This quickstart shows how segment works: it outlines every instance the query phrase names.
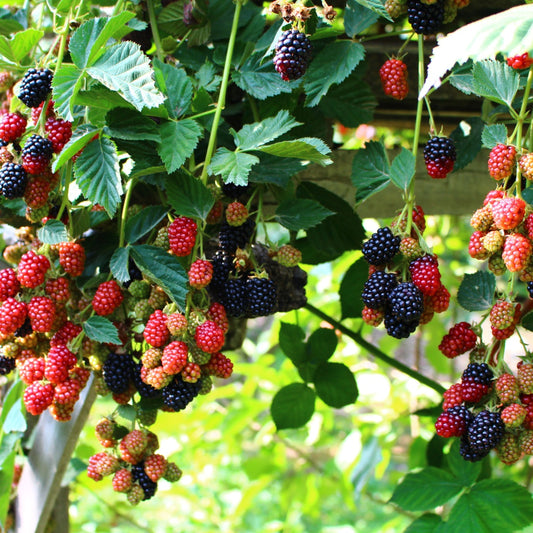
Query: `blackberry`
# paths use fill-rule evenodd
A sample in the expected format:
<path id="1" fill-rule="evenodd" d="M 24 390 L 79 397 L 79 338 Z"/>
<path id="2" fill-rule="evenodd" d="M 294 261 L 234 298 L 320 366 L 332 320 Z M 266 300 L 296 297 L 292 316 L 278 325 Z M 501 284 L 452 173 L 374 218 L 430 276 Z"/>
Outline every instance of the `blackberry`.
<path id="1" fill-rule="evenodd" d="M 137 481 L 143 490 L 144 496 L 143 500 L 147 500 L 153 497 L 157 490 L 157 483 L 151 480 L 146 473 L 144 469 L 144 461 L 139 462 L 131 467 L 131 470 L 133 481 Z"/>
<path id="2" fill-rule="evenodd" d="M 400 321 L 407 322 L 418 321 L 423 313 L 423 296 L 420 290 L 411 282 L 402 282 L 389 294 L 389 302 L 391 311 Z"/>
<path id="3" fill-rule="evenodd" d="M 176 375 L 171 383 L 162 389 L 162 394 L 164 405 L 176 411 L 183 410 L 198 394 L 201 387 L 202 381 L 201 379 L 194 383 L 184 382 L 180 374 Z"/>
<path id="4" fill-rule="evenodd" d="M 462 405 L 458 405 L 447 409 L 447 412 L 456 419 L 457 422 L 464 426 L 466 431 L 474 419 L 474 415 L 469 409 Z"/>
<path id="5" fill-rule="evenodd" d="M 470 442 L 466 433 L 461 436 L 460 445 L 460 454 L 464 460 L 471 462 L 476 462 L 481 460 L 489 454 L 490 450 L 481 453 L 472 449 Z"/>
<path id="6" fill-rule="evenodd" d="M 408 20 L 414 31 L 418 34 L 428 35 L 433 34 L 439 31 L 443 23 L 444 17 L 444 0 L 437 0 L 437 2 L 431 5 L 424 4 L 419 0 L 408 0 L 407 8 Z"/>
<path id="7" fill-rule="evenodd" d="M 246 314 L 248 317 L 267 316 L 271 313 L 276 303 L 277 290 L 273 280 L 267 278 L 251 277 L 246 280 Z"/>
<path id="8" fill-rule="evenodd" d="M 280 74 L 283 80 L 287 81 L 297 79 L 304 75 L 307 69 L 309 61 L 311 57 L 311 44 L 307 36 L 296 29 L 290 29 L 283 32 L 276 46 L 274 60 L 275 70 Z"/>
<path id="9" fill-rule="evenodd" d="M 224 296 L 222 299 L 222 303 L 228 316 L 235 317 L 239 317 L 243 316 L 246 310 L 246 281 L 242 278 L 231 278 L 226 281 L 224 289 Z"/>
<path id="10" fill-rule="evenodd" d="M 222 300 L 224 297 L 226 283 L 230 274 L 234 272 L 233 257 L 230 253 L 223 249 L 217 250 L 212 259 L 213 271 L 211 282 L 209 285 L 209 290 L 213 292 L 215 300 Z"/>
<path id="11" fill-rule="evenodd" d="M 499 412 L 492 412 L 484 410 L 478 413 L 468 428 L 467 434 L 471 450 L 480 454 L 487 453 L 498 445 L 504 434 L 505 426 L 502 420 Z"/>
<path id="12" fill-rule="evenodd" d="M 408 338 L 410 334 L 414 332 L 420 321 L 417 320 L 409 322 L 405 322 L 400 320 L 393 314 L 389 311 L 386 311 L 384 318 L 384 324 L 388 335 L 397 339 Z"/>
<path id="13" fill-rule="evenodd" d="M 125 392 L 128 388 L 133 378 L 134 372 L 134 365 L 131 355 L 127 354 L 119 354 L 110 352 L 103 366 L 103 374 L 104 380 L 108 388 L 114 393 L 119 394 Z"/>
<path id="14" fill-rule="evenodd" d="M 492 371 L 489 366 L 485 363 L 470 363 L 463 372 L 462 379 L 467 379 L 480 384 L 486 385 L 490 385 L 494 375 Z"/>
<path id="15" fill-rule="evenodd" d="M 248 219 L 245 223 L 237 227 L 230 226 L 226 221 L 222 225 L 219 234 L 219 238 L 220 248 L 233 255 L 238 248 L 244 248 L 251 238 L 255 228 L 254 220 Z"/>
<path id="16" fill-rule="evenodd" d="M 5 162 L 0 170 L 0 194 L 9 199 L 23 197 L 28 180 L 26 172 L 22 166 L 11 162 Z"/>
<path id="17" fill-rule="evenodd" d="M 10 373 L 14 370 L 15 366 L 15 358 L 11 358 L 3 356 L 0 356 L 0 375 L 6 375 Z"/>
<path id="18" fill-rule="evenodd" d="M 51 141 L 36 134 L 32 134 L 26 141 L 22 150 L 22 156 L 43 157 L 47 159 L 51 159 L 53 152 L 53 146 Z"/>
<path id="19" fill-rule="evenodd" d="M 128 272 L 130 277 L 129 281 L 123 283 L 124 288 L 128 288 L 134 280 L 142 280 L 143 276 L 141 271 L 137 266 L 134 261 L 130 258 L 129 260 L 128 267 Z"/>
<path id="20" fill-rule="evenodd" d="M 393 289 L 397 286 L 397 279 L 395 275 L 391 273 L 387 273 L 383 271 L 375 271 L 365 283 L 361 297 L 366 306 L 372 309 L 383 309 L 388 301 L 388 298 Z"/>
<path id="21" fill-rule="evenodd" d="M 53 77 L 52 71 L 48 69 L 40 69 L 30 68 L 23 77 L 18 94 L 18 98 L 28 107 L 33 108 L 37 107 L 44 101 L 51 90 L 51 85 Z"/>
<path id="22" fill-rule="evenodd" d="M 533 298 L 533 281 L 529 281 L 528 283 L 527 281 L 527 290 L 530 298 Z"/>
<path id="23" fill-rule="evenodd" d="M 224 183 L 222 186 L 222 191 L 225 196 L 233 200 L 237 200 L 244 195 L 249 192 L 251 188 L 250 184 L 244 185 L 246 186 L 241 185 L 237 185 L 233 183 Z"/>
<path id="24" fill-rule="evenodd" d="M 156 398 L 161 396 L 161 392 L 157 389 L 146 383 L 141 379 L 141 373 L 142 363 L 134 364 L 132 375 L 134 385 L 137 390 L 142 398 Z"/>
<path id="25" fill-rule="evenodd" d="M 387 264 L 396 254 L 399 250 L 401 238 L 393 235 L 391 229 L 388 227 L 384 227 L 377 230 L 363 246 L 362 251 L 365 259 L 370 265 L 379 266 Z"/>
<path id="26" fill-rule="evenodd" d="M 428 173 L 432 178 L 439 179 L 445 178 L 448 173 L 452 171 L 456 160 L 456 151 L 454 141 L 447 137 L 438 137 L 436 136 L 429 139 L 424 148 L 424 160 Z"/>
<path id="27" fill-rule="evenodd" d="M 29 317 L 27 317 L 24 322 L 23 325 L 16 330 L 15 335 L 17 337 L 23 338 L 29 335 L 33 332 L 33 329 L 31 325 L 31 322 Z"/>

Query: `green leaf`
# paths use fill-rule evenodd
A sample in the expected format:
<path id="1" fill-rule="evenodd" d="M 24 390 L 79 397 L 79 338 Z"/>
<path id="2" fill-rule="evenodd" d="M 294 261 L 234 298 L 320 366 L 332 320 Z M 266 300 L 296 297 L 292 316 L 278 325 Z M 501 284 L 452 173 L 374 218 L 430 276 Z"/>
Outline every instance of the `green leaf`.
<path id="1" fill-rule="evenodd" d="M 276 426 L 277 430 L 302 427 L 310 420 L 314 412 L 315 406 L 315 393 L 311 388 L 302 383 L 292 383 L 279 390 L 274 397 L 271 406 L 271 415 Z"/>
<path id="2" fill-rule="evenodd" d="M 519 74 L 513 68 L 508 65 L 498 61 L 490 59 L 474 63 L 472 72 L 474 79 L 474 89 L 476 94 L 498 103 L 505 104 L 511 108 L 512 102 L 519 88 L 520 78 Z"/>
<path id="3" fill-rule="evenodd" d="M 365 148 L 357 151 L 353 160 L 351 180 L 356 189 L 356 202 L 360 203 L 376 193 L 386 188 L 390 182 L 390 166 L 384 146 L 381 142 L 371 141 L 365 144 Z"/>
<path id="4" fill-rule="evenodd" d="M 4 427 L 4 423 L 9 412 L 19 399 L 23 398 L 22 397 L 24 386 L 23 382 L 18 378 L 9 388 L 7 392 L 2 401 L 2 409 L 0 413 L 0 427 L 3 428 Z"/>
<path id="5" fill-rule="evenodd" d="M 332 85 L 340 83 L 347 78 L 364 57 L 365 51 L 363 46 L 359 43 L 348 40 L 340 41 L 340 40 L 326 45 L 313 60 L 310 64 L 304 79 L 304 88 L 307 95 L 305 105 L 309 107 L 313 107 L 317 105 Z M 335 57 L 335 67 L 332 68 L 331 58 Z"/>
<path id="6" fill-rule="evenodd" d="M 447 502 L 463 490 L 463 485 L 457 481 L 453 475 L 443 470 L 433 467 L 428 467 L 416 473 L 408 473 L 400 484 L 396 487 L 390 501 L 408 511 L 424 511 L 432 509 Z"/>
<path id="7" fill-rule="evenodd" d="M 92 140 L 94 136 L 98 134 L 100 130 L 89 124 L 85 124 L 74 130 L 72 137 L 69 142 L 65 145 L 60 153 L 55 160 L 52 166 L 52 170 L 55 172 L 61 168 L 65 163 L 71 160 L 73 156 L 81 150 Z"/>
<path id="8" fill-rule="evenodd" d="M 306 359 L 311 362 L 317 364 L 325 363 L 334 353 L 336 349 L 338 341 L 337 336 L 334 330 L 330 328 L 319 328 L 312 333 L 306 343 Z"/>
<path id="9" fill-rule="evenodd" d="M 533 311 L 531 311 L 521 318 L 521 326 L 526 329 L 530 331 L 533 331 Z"/>
<path id="10" fill-rule="evenodd" d="M 11 406 L 2 426 L 2 430 L 6 433 L 15 432 L 22 432 L 26 431 L 27 427 L 24 405 L 21 397 Z"/>
<path id="11" fill-rule="evenodd" d="M 282 350 L 286 357 L 288 357 L 296 366 L 304 361 L 305 357 L 305 342 L 304 344 L 305 333 L 300 326 L 288 323 L 282 322 L 281 321 L 279 335 L 279 343 Z"/>
<path id="12" fill-rule="evenodd" d="M 491 272 L 479 271 L 473 274 L 465 274 L 465 275 L 459 287 L 457 295 L 457 299 L 460 305 L 468 311 L 483 311 L 489 309 L 492 305 L 494 298 L 494 293 L 496 286 L 495 275 Z"/>
<path id="13" fill-rule="evenodd" d="M 393 159 L 390 169 L 390 179 L 396 186 L 403 190 L 407 191 L 415 174 L 415 169 L 416 161 L 414 156 L 411 151 L 407 150 L 406 148 L 402 148 L 400 153 Z"/>
<path id="14" fill-rule="evenodd" d="M 199 179 L 184 173 L 177 173 L 169 176 L 166 181 L 166 189 L 168 201 L 174 210 L 181 215 L 194 218 L 206 219 L 215 201 L 214 197 L 210 190 Z"/>
<path id="15" fill-rule="evenodd" d="M 213 92 L 217 91 L 222 79 L 221 76 L 217 75 L 217 68 L 213 64 L 206 60 L 206 61 L 199 70 L 195 73 L 195 77 L 198 81 L 198 85 L 208 92 Z"/>
<path id="16" fill-rule="evenodd" d="M 112 137 L 128 140 L 151 140 L 159 142 L 161 138 L 156 123 L 151 119 L 143 115 L 139 112 L 133 109 L 115 108 L 109 111 L 106 116 L 107 133 Z"/>
<path id="17" fill-rule="evenodd" d="M 439 529 L 439 533 L 450 533 L 460 531 L 464 533 L 500 533 L 504 531 L 509 533 L 520 530 L 531 523 L 531 516 L 533 516 L 533 501 L 531 495 L 527 489 L 511 480 L 494 478 L 483 480 L 475 484 L 469 491 L 462 494 L 451 510 L 449 517 L 444 527 Z"/>
<path id="18" fill-rule="evenodd" d="M 379 19 L 379 15 L 375 12 L 363 6 L 356 0 L 347 0 L 344 15 L 344 26 L 347 35 L 351 38 L 360 33 L 372 25 Z"/>
<path id="19" fill-rule="evenodd" d="M 482 19 L 464 26 L 440 39 L 434 49 L 427 71 L 427 78 L 418 98 L 423 98 L 432 87 L 438 87 L 444 74 L 457 63 L 462 64 L 471 58 L 477 61 L 495 57 L 500 53 L 507 57 L 511 57 L 524 52 L 533 50 L 533 32 L 530 31 L 533 23 L 533 5 L 521 5 Z"/>
<path id="20" fill-rule="evenodd" d="M 334 213 L 323 206 L 317 201 L 309 199 L 291 198 L 281 202 L 277 208 L 275 218 L 278 223 L 290 230 L 297 231 L 301 229 L 307 229 L 317 225 L 329 216 Z"/>
<path id="21" fill-rule="evenodd" d="M 450 135 L 455 144 L 457 156 L 454 166 L 454 172 L 464 168 L 473 161 L 481 149 L 482 144 L 481 139 L 484 123 L 479 117 L 474 117 L 461 121 L 458 126 Z"/>
<path id="22" fill-rule="evenodd" d="M 202 132 L 200 127 L 197 122 L 191 119 L 185 119 L 176 122 L 170 121 L 165 123 L 160 126 L 161 139 L 158 145 L 158 152 L 166 168 L 168 173 L 175 172 L 186 160 L 193 152 L 197 145 Z"/>
<path id="23" fill-rule="evenodd" d="M 97 203 L 103 206 L 111 218 L 114 214 L 123 192 L 117 154 L 115 145 L 109 138 L 101 136 L 86 146 L 74 165 L 74 172 L 77 183 L 87 199 L 93 203 Z"/>
<path id="24" fill-rule="evenodd" d="M 303 168 L 302 161 L 286 158 L 280 158 L 267 154 L 260 154 L 260 164 L 254 165 L 249 175 L 249 181 L 257 183 L 272 183 L 282 188 L 287 186 L 291 178 Z"/>
<path id="25" fill-rule="evenodd" d="M 83 106 L 93 108 L 93 111 L 106 110 L 110 110 L 117 107 L 124 109 L 133 110 L 135 109 L 133 105 L 129 103 L 119 94 L 96 82 L 91 84 L 89 90 L 79 90 L 76 95 L 76 101 L 79 106 Z"/>
<path id="26" fill-rule="evenodd" d="M 76 95 L 82 86 L 85 75 L 76 66 L 66 64 L 61 66 L 54 76 L 52 82 L 52 94 L 54 102 L 54 108 L 56 113 L 64 119 L 72 122 L 76 113 L 75 108 Z"/>
<path id="27" fill-rule="evenodd" d="M 482 143 L 485 148 L 491 149 L 498 144 L 506 144 L 507 140 L 507 127 L 503 124 L 493 124 L 489 125 L 485 125 L 483 129 L 482 136 Z"/>
<path id="28" fill-rule="evenodd" d="M 5 456 L 0 464 L 0 524 L 5 525 L 6 523 L 10 502 L 10 494 L 13 482 L 14 472 L 15 458 L 17 454 L 16 450 L 12 449 L 9 454 Z M 17 441 L 21 438 L 19 437 Z"/>
<path id="29" fill-rule="evenodd" d="M 279 157 L 292 157 L 320 164 L 322 166 L 329 165 L 333 161 L 327 156 L 331 153 L 330 150 L 324 142 L 316 138 L 307 137 L 289 141 L 284 141 L 260 147 L 259 150 Z"/>
<path id="30" fill-rule="evenodd" d="M 365 260 L 361 258 L 351 265 L 344 275 L 341 281 L 339 292 L 340 301 L 341 305 L 342 319 L 361 317 L 361 313 L 364 305 L 360 297 L 364 285 L 368 278 L 368 265 Z"/>
<path id="31" fill-rule="evenodd" d="M 393 23 L 393 20 L 385 8 L 384 3 L 380 0 L 356 0 L 359 4 L 366 8 L 371 10 L 377 14 L 381 17 L 385 18 Z"/>
<path id="32" fill-rule="evenodd" d="M 62 222 L 58 220 L 53 219 L 47 221 L 46 224 L 37 231 L 37 236 L 43 244 L 58 244 L 69 240 L 67 230 L 65 226 Z"/>
<path id="33" fill-rule="evenodd" d="M 248 182 L 248 176 L 252 166 L 259 162 L 259 158 L 253 155 L 241 152 L 231 151 L 224 147 L 218 148 L 209 165 L 209 170 L 210 174 L 220 175 L 225 183 L 234 183 L 238 185 L 246 185 Z"/>
<path id="34" fill-rule="evenodd" d="M 159 59 L 154 59 L 154 65 L 155 77 L 157 86 L 166 96 L 165 105 L 171 118 L 178 118 L 184 114 L 191 104 L 193 96 L 193 87 L 192 83 L 184 69 L 178 68 L 172 65 L 161 62 Z"/>
<path id="35" fill-rule="evenodd" d="M 122 248 L 118 248 L 114 251 L 109 263 L 111 272 L 116 280 L 122 283 L 128 282 L 131 278 L 129 272 L 129 247 L 124 247 Z"/>
<path id="36" fill-rule="evenodd" d="M 281 110 L 275 117 L 267 118 L 260 122 L 244 125 L 239 132 L 233 134 L 234 136 L 236 145 L 241 151 L 254 150 L 270 142 L 291 130 L 295 127 L 302 124 L 289 115 L 288 110 Z"/>
<path id="37" fill-rule="evenodd" d="M 327 362 L 319 366 L 316 371 L 314 377 L 314 383 L 318 397 L 325 403 L 331 407 L 340 408 L 355 403 L 358 396 L 358 388 L 353 374 L 347 366 L 341 363 L 337 363 Z"/>
<path id="38" fill-rule="evenodd" d="M 140 111 L 144 108 L 152 108 L 157 107 L 165 101 L 163 95 L 156 89 L 149 58 L 143 53 L 138 45 L 130 41 L 126 41 L 117 44 L 107 49 L 101 57 L 91 66 L 87 70 L 89 75 L 110 89 L 116 91 L 136 108 Z"/>
<path id="39" fill-rule="evenodd" d="M 522 196 L 524 200 L 527 203 L 531 205 L 533 205 L 533 187 L 529 187 L 522 191 Z"/>
<path id="40" fill-rule="evenodd" d="M 126 25 L 135 15 L 129 11 L 125 11 L 113 17 L 92 18 L 83 24 L 72 34 L 69 45 L 69 50 L 74 64 L 81 69 L 83 69 L 92 64 L 104 52 L 107 41 L 114 36 L 116 32 Z"/>
<path id="41" fill-rule="evenodd" d="M 455 440 L 452 444 L 450 450 L 446 456 L 450 469 L 452 473 L 463 486 L 468 487 L 472 485 L 478 478 L 481 472 L 481 462 L 469 462 L 464 460 L 460 453 L 460 440 Z"/>
<path id="42" fill-rule="evenodd" d="M 133 244 L 157 226 L 161 220 L 165 217 L 168 211 L 166 207 L 159 205 L 153 205 L 143 208 L 143 210 L 127 220 L 125 228 L 125 238 L 126 242 Z"/>
<path id="43" fill-rule="evenodd" d="M 0 56 L 9 63 L 18 64 L 24 59 L 39 42 L 45 33 L 41 30 L 29 28 L 27 29 L 16 33 L 12 38 L 8 38 L 3 35 L 0 35 Z"/>
<path id="44" fill-rule="evenodd" d="M 101 343 L 109 343 L 118 345 L 122 344 L 119 337 L 117 328 L 115 326 L 108 318 L 95 315 L 83 322 L 82 327 L 85 334 L 91 339 Z"/>
<path id="45" fill-rule="evenodd" d="M 405 529 L 404 533 L 435 533 L 439 525 L 443 524 L 442 518 L 438 515 L 430 513 L 426 513 L 421 516 L 415 520 Z"/>
<path id="46" fill-rule="evenodd" d="M 188 288 L 188 276 L 177 257 L 171 255 L 164 250 L 155 246 L 143 245 L 135 245 L 130 248 L 130 254 L 141 271 L 151 280 L 163 289 L 179 308 L 182 313 L 185 309 L 185 305 Z"/>
<path id="47" fill-rule="evenodd" d="M 125 404 L 127 405 L 119 405 L 117 411 L 119 416 L 124 419 L 132 423 L 134 423 L 137 416 L 137 413 L 135 408 L 133 405 L 129 405 Z"/>

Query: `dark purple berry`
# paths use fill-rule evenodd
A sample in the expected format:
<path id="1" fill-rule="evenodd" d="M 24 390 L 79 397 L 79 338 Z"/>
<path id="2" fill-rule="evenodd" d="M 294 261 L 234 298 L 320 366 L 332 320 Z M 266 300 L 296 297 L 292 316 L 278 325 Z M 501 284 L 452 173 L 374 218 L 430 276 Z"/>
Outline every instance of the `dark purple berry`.
<path id="1" fill-rule="evenodd" d="M 446 137 L 431 137 L 424 148 L 424 159 L 428 173 L 433 179 L 442 179 L 446 177 L 448 173 L 453 170 L 456 159 L 456 153 L 454 141 L 450 138 Z"/>
<path id="2" fill-rule="evenodd" d="M 309 61 L 311 57 L 311 44 L 307 36 L 296 29 L 291 29 L 283 32 L 276 46 L 276 53 L 273 60 L 276 70 L 281 76 L 283 80 L 287 81 L 297 79 L 304 75 L 307 69 Z"/>
<path id="3" fill-rule="evenodd" d="M 392 291 L 398 284 L 395 274 L 382 271 L 375 271 L 365 283 L 361 297 L 366 306 L 372 309 L 383 309 L 388 301 L 389 296 Z"/>
<path id="4" fill-rule="evenodd" d="M 408 0 L 407 8 L 408 20 L 414 31 L 418 34 L 428 35 L 433 34 L 439 31 L 443 23 L 444 17 L 444 0 L 437 0 L 436 4 L 428 5 L 423 3 L 419 0 Z"/>
<path id="5" fill-rule="evenodd" d="M 400 237 L 393 235 L 391 229 L 388 227 L 384 227 L 379 229 L 371 236 L 369 240 L 364 243 L 362 250 L 365 260 L 370 264 L 376 266 L 384 265 L 391 261 L 399 250 L 400 242 Z"/>
<path id="6" fill-rule="evenodd" d="M 51 71 L 47 69 L 38 69 L 30 68 L 23 77 L 19 90 L 18 97 L 27 107 L 34 108 L 39 106 L 46 98 L 50 92 L 53 75 Z"/>

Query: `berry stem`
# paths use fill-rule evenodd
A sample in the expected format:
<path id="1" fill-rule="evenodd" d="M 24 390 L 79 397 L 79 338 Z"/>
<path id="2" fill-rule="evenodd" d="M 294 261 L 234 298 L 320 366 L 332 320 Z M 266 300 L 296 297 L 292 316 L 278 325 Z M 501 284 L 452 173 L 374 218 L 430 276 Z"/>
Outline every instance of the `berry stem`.
<path id="1" fill-rule="evenodd" d="M 373 355 L 377 358 L 423 384 L 431 388 L 440 394 L 444 393 L 446 389 L 437 382 L 406 365 L 389 356 L 375 346 L 364 339 L 360 334 L 353 331 L 309 303 L 304 306 L 309 311 L 330 324 L 336 329 L 356 342 L 359 346 Z"/>
<path id="2" fill-rule="evenodd" d="M 157 23 L 157 18 L 155 12 L 154 4 L 153 0 L 148 0 L 147 3 L 148 12 L 152 34 L 156 48 L 156 57 L 161 61 L 165 60 L 158 28 Z"/>
<path id="3" fill-rule="evenodd" d="M 119 248 L 122 248 L 124 246 L 125 234 L 125 229 L 129 205 L 131 198 L 132 192 L 135 186 L 137 179 L 134 177 L 132 177 L 127 184 L 127 188 L 123 203 L 120 221 L 119 244 Z"/>
<path id="4" fill-rule="evenodd" d="M 516 143 L 519 150 L 522 150 L 523 136 L 523 128 L 524 122 L 527 116 L 527 106 L 532 83 L 533 81 L 533 67 L 530 67 L 520 109 L 517 119 L 517 130 Z M 518 198 L 522 198 L 521 175 L 520 165 L 517 165 L 516 178 L 516 195 Z"/>
<path id="5" fill-rule="evenodd" d="M 65 209 L 69 201 L 68 196 L 69 189 L 72 176 L 72 162 L 70 159 L 65 166 L 63 171 L 64 179 L 64 188 L 63 192 L 62 201 L 55 220 L 60 220 Z M 69 224 L 71 218 L 69 216 Z"/>
<path id="6" fill-rule="evenodd" d="M 209 139 L 208 146 L 202 171 L 201 179 L 204 184 L 207 184 L 208 168 L 215 150 L 217 132 L 221 117 L 222 111 L 225 106 L 226 93 L 228 88 L 231 65 L 242 4 L 242 0 L 236 0 L 234 14 L 231 31 L 228 44 L 220 90 L 217 104 Z"/>

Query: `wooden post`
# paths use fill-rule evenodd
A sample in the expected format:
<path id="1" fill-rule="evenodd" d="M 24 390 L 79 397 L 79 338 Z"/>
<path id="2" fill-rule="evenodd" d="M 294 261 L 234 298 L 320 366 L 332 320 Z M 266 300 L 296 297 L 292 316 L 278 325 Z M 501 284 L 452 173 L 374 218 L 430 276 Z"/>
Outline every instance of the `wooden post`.
<path id="1" fill-rule="evenodd" d="M 58 422 L 46 411 L 41 415 L 35 431 L 34 442 L 18 486 L 18 495 L 15 505 L 15 521 L 17 533 L 43 533 L 51 517 L 58 495 L 62 494 L 62 504 L 66 509 L 56 509 L 53 515 L 58 522 L 53 529 L 54 533 L 68 533 L 68 489 L 61 491 L 61 483 L 80 434 L 96 396 L 92 375 L 76 406 L 69 422 Z"/>

